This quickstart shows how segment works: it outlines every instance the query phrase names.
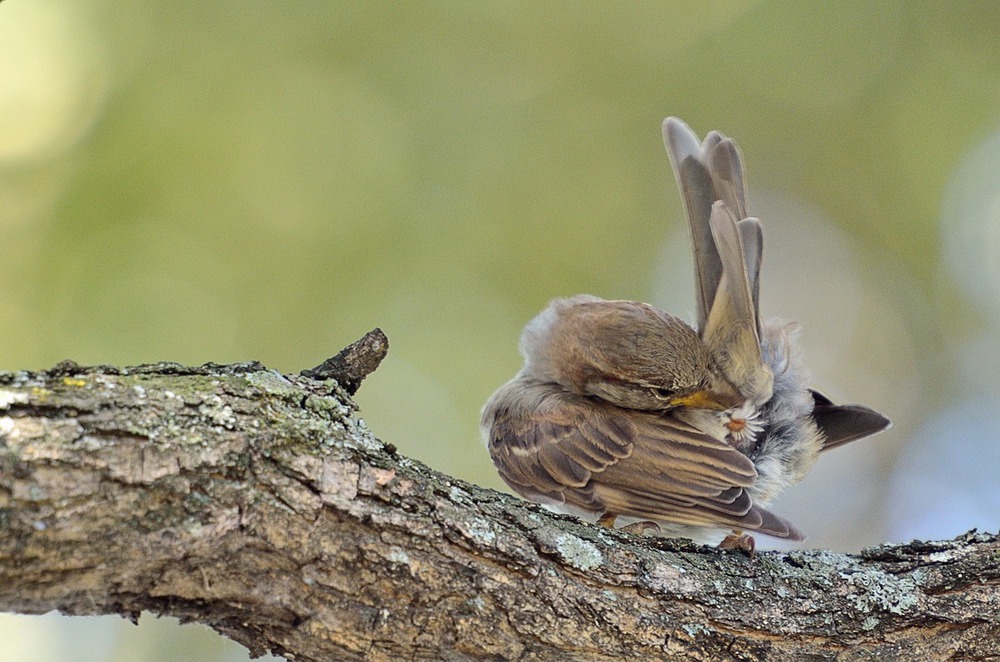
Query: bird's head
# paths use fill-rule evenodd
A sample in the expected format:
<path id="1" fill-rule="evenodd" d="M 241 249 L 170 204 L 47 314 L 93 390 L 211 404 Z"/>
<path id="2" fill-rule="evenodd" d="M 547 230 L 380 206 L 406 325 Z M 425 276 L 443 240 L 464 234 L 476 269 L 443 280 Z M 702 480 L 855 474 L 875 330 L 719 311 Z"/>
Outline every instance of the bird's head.
<path id="1" fill-rule="evenodd" d="M 595 397 L 625 408 L 655 411 L 682 407 L 704 409 L 726 410 L 741 404 L 744 399 L 733 385 L 724 377 L 696 332 L 681 320 L 646 304 L 628 301 L 608 301 L 586 295 L 555 300 L 526 326 L 521 338 L 521 349 L 526 361 L 523 373 L 537 380 L 556 383 L 573 393 Z"/>

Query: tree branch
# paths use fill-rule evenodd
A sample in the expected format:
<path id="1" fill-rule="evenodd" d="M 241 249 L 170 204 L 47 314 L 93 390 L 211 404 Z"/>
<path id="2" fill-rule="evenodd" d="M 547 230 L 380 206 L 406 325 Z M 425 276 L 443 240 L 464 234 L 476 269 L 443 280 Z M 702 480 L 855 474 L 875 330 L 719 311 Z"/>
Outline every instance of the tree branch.
<path id="1" fill-rule="evenodd" d="M 378 441 L 357 417 L 351 400 L 336 382 L 281 375 L 257 363 L 189 368 L 167 363 L 124 369 L 61 364 L 46 372 L 0 373 L 0 609 L 25 613 L 120 614 L 135 618 L 142 609 L 204 623 L 260 654 L 269 651 L 297 660 L 496 659 L 554 660 L 685 659 L 988 659 L 1000 654 L 1000 538 L 973 532 L 953 541 L 877 547 L 854 557 L 821 551 L 765 552 L 754 557 L 586 526 L 519 500 L 439 474 Z"/>

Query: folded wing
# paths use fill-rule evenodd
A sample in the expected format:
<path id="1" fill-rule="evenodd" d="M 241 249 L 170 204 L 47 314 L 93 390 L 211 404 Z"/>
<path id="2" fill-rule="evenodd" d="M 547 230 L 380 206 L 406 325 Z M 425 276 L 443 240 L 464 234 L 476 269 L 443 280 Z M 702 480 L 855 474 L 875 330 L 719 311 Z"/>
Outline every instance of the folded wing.
<path id="1" fill-rule="evenodd" d="M 733 447 L 701 433 L 669 414 L 626 412 L 614 406 L 551 389 L 543 398 L 530 397 L 532 402 L 543 402 L 544 416 L 530 407 L 519 410 L 516 403 L 490 428 L 488 439 L 490 450 L 501 476 L 515 491 L 532 500 L 552 504 L 566 504 L 590 511 L 701 526 L 717 526 L 761 533 L 799 541 L 803 537 L 789 522 L 754 504 L 747 490 L 758 477 L 752 461 Z M 539 384 L 532 389 L 548 389 L 547 385 Z"/>

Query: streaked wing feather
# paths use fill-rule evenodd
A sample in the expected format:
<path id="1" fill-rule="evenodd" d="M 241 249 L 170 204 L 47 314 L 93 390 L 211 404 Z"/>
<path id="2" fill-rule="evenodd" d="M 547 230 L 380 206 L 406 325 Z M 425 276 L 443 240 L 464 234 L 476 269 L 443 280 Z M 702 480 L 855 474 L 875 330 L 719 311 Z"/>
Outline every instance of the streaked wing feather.
<path id="1" fill-rule="evenodd" d="M 643 421 L 643 435 L 639 435 L 633 448 L 634 464 L 652 470 L 659 471 L 668 466 L 672 472 L 700 477 L 703 482 L 712 485 L 732 485 L 748 487 L 756 480 L 757 474 L 752 462 L 733 447 L 702 433 L 669 415 L 647 415 Z"/>
<path id="2" fill-rule="evenodd" d="M 717 197 L 711 174 L 706 164 L 701 160 L 702 148 L 696 136 L 686 124 L 679 119 L 671 117 L 663 122 L 663 138 L 680 189 L 691 236 L 694 260 L 698 313 L 698 330 L 704 330 L 722 274 L 722 265 L 712 237 L 709 222 L 712 206 Z"/>
<path id="3" fill-rule="evenodd" d="M 740 508 L 734 508 L 728 513 L 721 509 L 717 500 L 702 500 L 669 502 L 645 495 L 634 496 L 630 494 L 626 496 L 635 507 L 632 516 L 654 520 L 658 519 L 696 526 L 703 526 L 708 523 L 740 530 L 746 530 L 797 541 L 804 539 L 803 534 L 789 522 L 783 518 L 759 506 L 753 505 L 743 513 Z M 595 489 L 597 497 L 612 512 L 616 505 L 623 503 L 622 495 L 610 492 L 605 486 L 597 485 Z M 748 499 L 745 492 L 740 488 L 739 493 Z"/>
<path id="4" fill-rule="evenodd" d="M 541 443 L 536 448 L 536 459 L 543 470 L 551 477 L 552 481 L 569 488 L 577 488 L 584 487 L 590 480 L 594 472 L 586 468 L 572 455 L 564 450 L 563 446 L 569 447 L 577 443 L 576 439 L 564 434 L 558 443 Z"/>
<path id="5" fill-rule="evenodd" d="M 549 502 L 564 503 L 590 510 L 612 512 L 621 515 L 696 525 L 730 527 L 788 537 L 793 530 L 787 523 L 754 505 L 746 489 L 757 479 L 753 463 L 739 451 L 666 414 L 623 411 L 611 405 L 566 394 L 548 398 L 544 415 L 531 409 L 504 418 L 517 424 L 494 424 L 490 434 L 490 449 L 502 477 L 517 491 L 531 499 L 541 495 Z"/>
<path id="6" fill-rule="evenodd" d="M 737 224 L 743 248 L 745 264 L 758 336 L 762 334 L 760 315 L 759 287 L 763 248 L 763 232 L 759 220 L 751 217 L 740 220 Z"/>
<path id="7" fill-rule="evenodd" d="M 760 324 L 747 270 L 741 233 L 733 216 L 723 202 L 717 202 L 713 207 L 710 224 L 723 266 L 723 276 L 703 333 L 705 344 L 720 360 L 727 377 L 748 397 L 770 397 L 771 372 L 763 364 L 760 345 Z M 747 235 L 754 236 L 752 225 L 747 225 Z"/>
<path id="8" fill-rule="evenodd" d="M 706 164 L 711 175 L 718 200 L 722 200 L 731 210 L 739 221 L 747 217 L 745 173 L 739 151 L 734 142 L 717 131 L 712 131 L 706 137 L 703 149 L 703 160 Z"/>
<path id="9" fill-rule="evenodd" d="M 713 237 L 720 256 L 726 285 L 725 290 L 736 321 L 743 326 L 751 326 L 756 334 L 756 311 L 754 307 L 741 233 L 730 209 L 723 202 L 717 202 L 713 206 L 709 222 Z"/>
<path id="10" fill-rule="evenodd" d="M 700 145 L 696 134 L 681 119 L 670 117 L 663 122 L 663 138 L 681 193 L 692 239 L 698 300 L 698 330 L 704 332 L 718 292 L 718 285 L 723 276 L 723 261 L 709 227 L 713 203 L 722 200 L 739 221 L 747 217 L 745 172 L 740 152 L 734 141 L 716 131 L 711 131 Z M 757 271 L 760 262 L 758 257 L 749 275 L 754 304 L 759 304 Z M 755 327 L 759 325 L 755 312 Z"/>

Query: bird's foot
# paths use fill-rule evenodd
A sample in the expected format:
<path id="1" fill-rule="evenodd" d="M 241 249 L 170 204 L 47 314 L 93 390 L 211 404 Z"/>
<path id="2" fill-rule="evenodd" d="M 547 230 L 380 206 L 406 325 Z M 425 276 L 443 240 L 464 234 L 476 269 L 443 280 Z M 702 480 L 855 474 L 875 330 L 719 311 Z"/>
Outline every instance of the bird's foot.
<path id="1" fill-rule="evenodd" d="M 742 551 L 752 558 L 755 558 L 755 541 L 753 537 L 742 532 L 735 531 L 724 538 L 718 546 L 719 549 L 728 550 L 737 550 Z"/>
<path id="2" fill-rule="evenodd" d="M 659 525 L 653 521 L 645 520 L 647 521 L 639 521 L 622 527 L 618 530 L 624 531 L 637 536 L 643 536 L 652 531 L 659 534 L 661 530 Z"/>

